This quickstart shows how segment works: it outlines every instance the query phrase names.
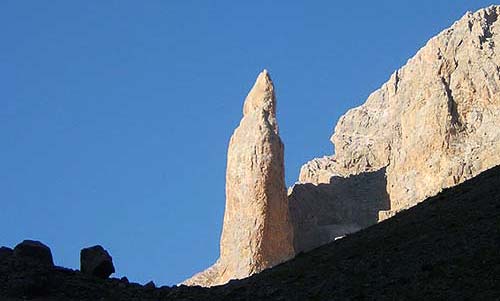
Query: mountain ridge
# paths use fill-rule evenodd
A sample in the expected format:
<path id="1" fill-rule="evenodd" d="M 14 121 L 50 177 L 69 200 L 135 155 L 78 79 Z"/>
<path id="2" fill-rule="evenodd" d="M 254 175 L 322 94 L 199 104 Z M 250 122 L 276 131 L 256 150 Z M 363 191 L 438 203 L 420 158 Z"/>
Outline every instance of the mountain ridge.
<path id="1" fill-rule="evenodd" d="M 496 299 L 500 297 L 500 219 L 500 166 L 496 166 L 457 186 L 448 188 L 437 195 L 391 218 L 306 253 L 300 253 L 293 259 L 245 279 L 231 281 L 224 285 L 207 288 L 196 286 L 163 287 L 157 288 L 131 283 L 123 279 L 101 279 L 89 276 L 77 271 L 56 267 L 39 266 L 10 257 L 0 256 L 0 296 L 5 300 L 99 300 L 316 300 L 429 298 L 436 299 Z"/>
<path id="2" fill-rule="evenodd" d="M 185 299 L 244 300 L 249 298 L 298 300 L 316 299 L 425 297 L 432 298 L 498 298 L 500 283 L 499 232 L 500 190 L 500 59 L 495 46 L 500 43 L 500 6 L 491 6 L 473 13 L 468 13 L 428 42 L 361 105 L 348 111 L 339 120 L 331 139 L 335 146 L 335 154 L 311 160 L 302 167 L 298 183 L 290 188 L 287 197 L 284 182 L 283 145 L 278 134 L 274 88 L 266 69 L 259 76 L 243 105 L 243 117 L 230 142 L 226 178 L 226 206 L 220 258 L 214 265 L 185 282 L 191 285 L 216 286 L 210 289 L 183 286 L 155 288 L 153 283 L 143 286 L 120 279 L 99 280 L 68 269 L 37 264 L 12 255 L 8 248 L 0 249 L 0 296 L 73 299 L 90 298 L 165 300 Z"/>
<path id="3" fill-rule="evenodd" d="M 289 189 L 290 210 L 294 227 L 295 247 L 296 252 L 307 250 L 321 245 L 338 237 L 385 219 L 437 193 L 444 188 L 456 185 L 488 168 L 500 164 L 500 133 L 497 126 L 500 122 L 500 57 L 496 51 L 496 45 L 500 44 L 499 22 L 500 6 L 493 5 L 473 13 L 468 12 L 451 26 L 432 38 L 403 66 L 394 72 L 386 83 L 369 95 L 364 104 L 349 110 L 340 118 L 331 137 L 335 150 L 334 155 L 313 159 L 302 166 L 298 183 Z M 357 178 L 368 176 L 369 181 L 360 184 Z"/>

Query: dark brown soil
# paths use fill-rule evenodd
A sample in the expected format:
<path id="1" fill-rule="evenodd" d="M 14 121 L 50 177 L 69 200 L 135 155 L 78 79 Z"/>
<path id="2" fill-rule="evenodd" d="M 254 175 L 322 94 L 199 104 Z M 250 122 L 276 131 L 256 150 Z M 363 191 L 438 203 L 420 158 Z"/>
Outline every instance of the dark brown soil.
<path id="1" fill-rule="evenodd" d="M 307 253 L 298 255 L 295 259 L 247 279 L 235 281 L 223 286 L 206 289 L 198 287 L 176 287 L 148 288 L 116 279 L 103 280 L 86 276 L 77 271 L 60 268 L 49 268 L 17 260 L 12 256 L 0 257 L 0 300 L 19 300 L 25 298 L 40 300 L 315 300 L 376 299 L 405 300 L 409 299 L 500 300 L 500 165 L 456 187 L 448 189 L 416 206 L 388 220 Z"/>

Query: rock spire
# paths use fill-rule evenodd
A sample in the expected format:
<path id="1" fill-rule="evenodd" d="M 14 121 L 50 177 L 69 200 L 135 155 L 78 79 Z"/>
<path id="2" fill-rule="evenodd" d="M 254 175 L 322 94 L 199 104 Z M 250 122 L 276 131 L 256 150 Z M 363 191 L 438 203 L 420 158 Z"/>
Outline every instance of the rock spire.
<path id="1" fill-rule="evenodd" d="M 246 98 L 243 108 L 243 118 L 230 139 L 227 158 L 226 183 L 226 202 L 223 229 L 220 244 L 220 257 L 213 266 L 185 281 L 183 284 L 207 286 L 223 284 L 232 279 L 243 278 L 273 266 L 293 256 L 293 235 L 289 217 L 284 172 L 284 147 L 279 135 L 276 117 L 276 101 L 273 83 L 268 72 L 264 70 L 259 75 L 253 87 Z"/>

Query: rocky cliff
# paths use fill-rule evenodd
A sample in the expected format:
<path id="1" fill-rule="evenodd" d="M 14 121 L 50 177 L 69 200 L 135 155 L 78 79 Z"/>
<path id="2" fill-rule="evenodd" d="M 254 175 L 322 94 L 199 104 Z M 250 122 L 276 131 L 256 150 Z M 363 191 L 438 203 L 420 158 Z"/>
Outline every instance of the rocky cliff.
<path id="1" fill-rule="evenodd" d="M 187 285 L 215 286 L 233 279 L 247 278 L 209 289 L 185 286 L 155 288 L 153 281 L 144 286 L 121 279 L 106 279 L 114 270 L 111 256 L 100 246 L 83 249 L 81 255 L 81 272 L 54 266 L 50 249 L 40 242 L 27 240 L 14 248 L 0 247 L 0 300 L 23 300 L 30 298 L 65 300 L 93 300 L 100 299 L 123 300 L 232 300 L 267 299 L 271 300 L 380 299 L 496 299 L 500 294 L 499 217 L 500 209 L 500 166 L 485 170 L 500 163 L 500 59 L 495 47 L 500 41 L 499 22 L 500 6 L 492 6 L 474 13 L 468 13 L 451 27 L 429 41 L 405 66 L 393 73 L 388 82 L 369 96 L 365 104 L 351 110 L 341 117 L 331 139 L 335 146 L 335 154 L 312 160 L 302 167 L 299 182 L 286 193 L 284 178 L 284 148 L 279 135 L 276 117 L 276 100 L 273 83 L 266 70 L 260 74 L 244 103 L 242 120 L 230 139 L 226 176 L 226 204 L 219 259 L 213 266 L 185 281 Z M 322 247 L 337 238 L 366 227 L 368 228 Z M 382 223 L 369 227 L 405 209 L 409 209 Z M 296 258 L 280 265 L 295 254 Z"/>
<path id="2" fill-rule="evenodd" d="M 231 137 L 227 158 L 226 183 L 226 203 L 222 235 L 220 243 L 220 258 L 213 266 L 185 281 L 189 285 L 211 286 L 225 283 L 229 280 L 243 278 L 273 266 L 293 256 L 292 229 L 288 212 L 288 202 L 284 177 L 284 147 L 279 136 L 276 118 L 276 102 L 273 83 L 268 73 L 265 69 L 258 77 L 252 89 L 246 98 L 243 109 L 243 118 Z"/>
<path id="3" fill-rule="evenodd" d="M 311 160 L 301 168 L 299 182 L 289 190 L 290 212 L 294 229 L 294 247 L 297 252 L 311 249 L 353 231 L 363 228 L 393 215 L 397 212 L 410 207 L 448 187 L 461 183 L 500 162 L 500 56 L 495 49 L 500 43 L 500 6 L 492 6 L 474 13 L 469 12 L 458 21 L 429 41 L 405 66 L 393 73 L 388 82 L 370 95 L 364 104 L 347 112 L 339 121 L 331 138 L 335 148 L 335 155 Z"/>

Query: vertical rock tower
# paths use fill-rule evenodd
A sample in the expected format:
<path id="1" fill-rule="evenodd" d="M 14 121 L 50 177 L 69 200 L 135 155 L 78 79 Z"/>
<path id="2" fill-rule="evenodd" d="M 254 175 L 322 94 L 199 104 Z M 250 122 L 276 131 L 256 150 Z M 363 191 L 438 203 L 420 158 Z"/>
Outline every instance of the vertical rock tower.
<path id="1" fill-rule="evenodd" d="M 226 177 L 226 204 L 222 235 L 220 243 L 220 257 L 214 265 L 184 282 L 188 285 L 213 286 L 226 283 L 230 280 L 246 277 L 289 259 L 294 255 L 293 244 L 293 232 L 289 217 L 288 202 L 284 177 L 284 146 L 279 136 L 276 118 L 276 101 L 273 84 L 268 72 L 264 70 L 259 75 L 252 89 L 246 98 L 243 109 L 243 118 L 231 137 L 228 151 Z"/>

